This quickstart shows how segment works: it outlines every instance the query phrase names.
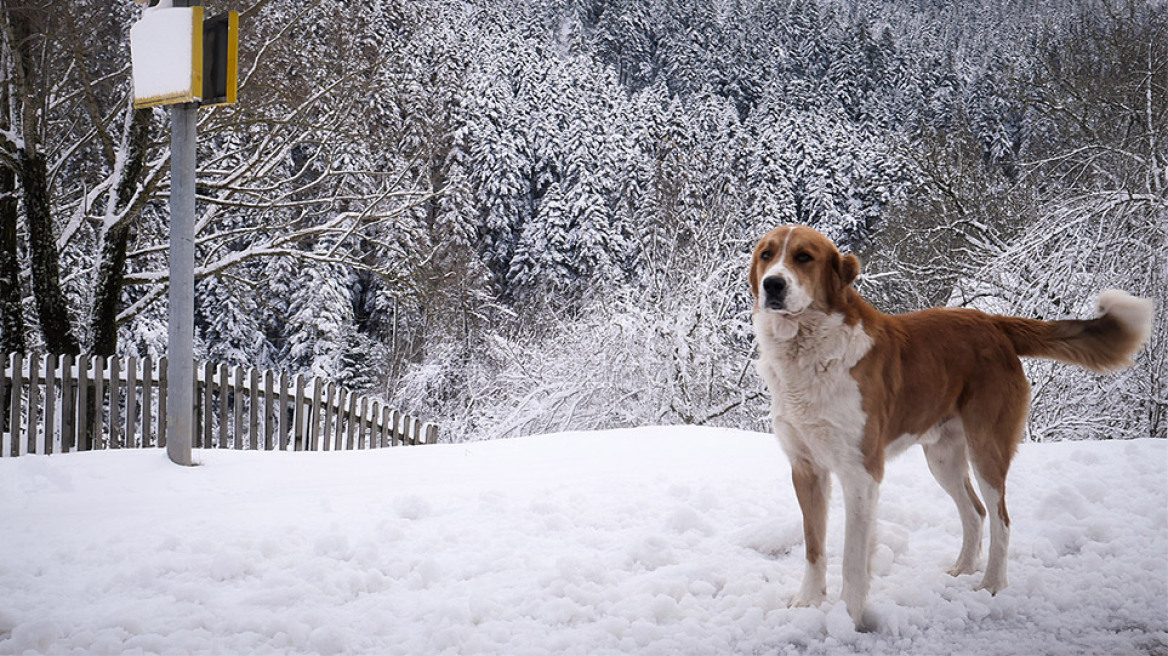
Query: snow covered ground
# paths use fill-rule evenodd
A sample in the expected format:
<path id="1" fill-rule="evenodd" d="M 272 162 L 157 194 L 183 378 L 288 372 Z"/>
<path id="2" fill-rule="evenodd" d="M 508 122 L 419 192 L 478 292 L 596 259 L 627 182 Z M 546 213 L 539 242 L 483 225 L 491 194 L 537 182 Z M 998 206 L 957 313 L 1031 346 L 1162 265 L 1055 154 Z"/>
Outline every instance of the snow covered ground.
<path id="1" fill-rule="evenodd" d="M 829 600 L 820 608 L 787 609 L 802 574 L 802 534 L 786 461 L 773 439 L 764 435 L 723 430 L 672 427 L 557 435 L 484 443 L 333 453 L 196 452 L 199 468 L 171 466 L 160 451 L 104 452 L 0 459 L 0 653 L 170 653 L 599 654 L 886 653 L 1073 654 L 1168 653 L 1168 440 L 1027 445 L 1022 447 L 1007 488 L 1014 531 L 1008 562 L 1012 586 L 995 597 L 973 590 L 981 575 L 953 578 L 943 573 L 956 557 L 961 535 L 955 508 L 929 475 L 919 448 L 890 463 L 883 488 L 870 608 L 877 630 L 855 634 L 839 599 L 842 520 L 837 492 L 829 526 Z"/>

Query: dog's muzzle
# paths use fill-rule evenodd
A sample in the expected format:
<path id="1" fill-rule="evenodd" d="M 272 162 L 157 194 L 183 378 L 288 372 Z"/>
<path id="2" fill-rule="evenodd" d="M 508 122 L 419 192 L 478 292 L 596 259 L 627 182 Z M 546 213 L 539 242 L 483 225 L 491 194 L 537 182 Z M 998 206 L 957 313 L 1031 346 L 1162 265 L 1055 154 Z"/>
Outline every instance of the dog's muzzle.
<path id="1" fill-rule="evenodd" d="M 763 296 L 763 307 L 767 309 L 778 311 L 784 311 L 788 308 L 786 306 L 788 283 L 784 277 L 776 275 L 765 277 L 762 282 Z"/>

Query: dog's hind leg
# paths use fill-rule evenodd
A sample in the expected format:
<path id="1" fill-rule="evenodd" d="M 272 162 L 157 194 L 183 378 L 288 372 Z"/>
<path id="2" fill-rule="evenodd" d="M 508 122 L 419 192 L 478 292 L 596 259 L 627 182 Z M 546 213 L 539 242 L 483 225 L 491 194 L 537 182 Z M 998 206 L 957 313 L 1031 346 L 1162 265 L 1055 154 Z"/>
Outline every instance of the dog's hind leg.
<path id="1" fill-rule="evenodd" d="M 972 394 L 961 411 L 974 472 L 988 511 L 990 530 L 990 544 L 984 577 L 978 588 L 989 590 L 993 595 L 1007 586 L 1007 557 L 1010 533 L 1010 521 L 1006 506 L 1005 491 L 1006 478 L 1013 455 L 1021 440 L 1029 405 L 1029 386 L 1019 364 L 1013 371 L 1003 372 L 994 388 L 984 388 Z"/>
<path id="2" fill-rule="evenodd" d="M 940 435 L 936 442 L 923 445 L 929 468 L 938 482 L 954 501 L 957 507 L 962 527 L 962 546 L 955 564 L 947 572 L 954 576 L 973 573 L 977 570 L 980 556 L 983 526 L 986 511 L 974 490 L 970 479 L 965 436 L 960 420 L 953 419 L 936 429 Z"/>
<path id="3" fill-rule="evenodd" d="M 990 545 L 988 559 L 983 579 L 977 589 L 985 589 L 994 594 L 1007 587 L 1007 556 L 1010 533 L 1010 524 L 1005 502 L 1004 478 L 994 482 L 982 475 L 981 471 L 975 470 L 980 487 L 990 509 Z"/>

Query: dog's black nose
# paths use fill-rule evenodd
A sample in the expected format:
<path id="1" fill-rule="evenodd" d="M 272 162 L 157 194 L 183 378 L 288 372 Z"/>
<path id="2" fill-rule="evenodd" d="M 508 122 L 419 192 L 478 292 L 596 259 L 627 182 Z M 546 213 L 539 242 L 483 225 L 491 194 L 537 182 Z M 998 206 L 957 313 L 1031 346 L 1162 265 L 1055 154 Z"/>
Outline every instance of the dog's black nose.
<path id="1" fill-rule="evenodd" d="M 765 293 L 765 306 L 774 309 L 782 309 L 784 305 L 787 283 L 786 279 L 780 276 L 770 276 L 763 279 L 762 286 Z"/>
<path id="2" fill-rule="evenodd" d="M 778 276 L 769 276 L 763 280 L 763 289 L 769 294 L 780 295 L 785 292 L 787 283 L 784 277 Z"/>

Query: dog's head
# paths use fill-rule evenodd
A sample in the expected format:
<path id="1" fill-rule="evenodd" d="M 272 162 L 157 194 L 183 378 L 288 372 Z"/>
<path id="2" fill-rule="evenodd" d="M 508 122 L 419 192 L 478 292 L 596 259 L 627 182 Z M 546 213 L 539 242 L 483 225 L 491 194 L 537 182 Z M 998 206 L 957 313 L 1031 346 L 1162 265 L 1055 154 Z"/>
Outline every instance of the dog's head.
<path id="1" fill-rule="evenodd" d="M 860 262 L 853 254 L 842 255 L 831 241 L 815 230 L 805 226 L 782 226 L 772 230 L 763 237 L 755 247 L 749 273 L 750 288 L 755 299 L 755 311 L 779 313 L 794 318 L 809 310 L 830 313 L 842 308 L 846 288 L 853 282 L 860 272 Z"/>

